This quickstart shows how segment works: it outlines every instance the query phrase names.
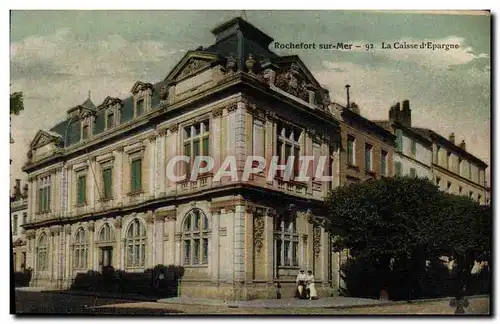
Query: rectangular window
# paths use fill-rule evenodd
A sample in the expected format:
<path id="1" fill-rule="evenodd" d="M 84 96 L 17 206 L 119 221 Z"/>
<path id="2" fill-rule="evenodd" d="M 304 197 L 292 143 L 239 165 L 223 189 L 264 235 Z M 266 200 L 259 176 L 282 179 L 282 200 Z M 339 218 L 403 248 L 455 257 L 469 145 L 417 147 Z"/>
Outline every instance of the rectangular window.
<path id="1" fill-rule="evenodd" d="M 460 185 L 459 187 L 459 193 L 461 196 L 463 189 Z"/>
<path id="2" fill-rule="evenodd" d="M 394 162 L 395 170 L 395 175 L 397 176 L 401 176 L 402 174 L 402 166 L 401 162 L 397 161 L 398 162 Z"/>
<path id="3" fill-rule="evenodd" d="M 104 195 L 103 199 L 111 199 L 112 197 L 112 168 L 108 168 L 103 170 L 103 179 Z"/>
<path id="4" fill-rule="evenodd" d="M 44 177 L 39 180 L 38 199 L 38 212 L 41 213 L 45 213 L 50 211 L 50 198 L 51 181 L 50 177 Z"/>
<path id="5" fill-rule="evenodd" d="M 137 159 L 132 161 L 131 166 L 131 191 L 132 193 L 141 191 L 142 187 L 142 161 L 141 159 Z"/>
<path id="6" fill-rule="evenodd" d="M 17 234 L 18 222 L 18 217 L 19 216 L 15 215 L 14 214 L 12 227 L 12 232 L 13 234 Z"/>
<path id="7" fill-rule="evenodd" d="M 355 139 L 354 137 L 349 135 L 347 139 L 347 150 L 348 164 L 351 165 L 355 165 Z"/>
<path id="8" fill-rule="evenodd" d="M 402 152 L 403 144 L 403 135 L 402 130 L 398 129 L 395 131 L 396 139 L 396 143 L 395 141 L 396 147 L 396 152 Z"/>
<path id="9" fill-rule="evenodd" d="M 78 205 L 82 205 L 86 204 L 86 176 L 84 175 L 79 175 L 78 178 L 77 203 Z"/>
<path id="10" fill-rule="evenodd" d="M 292 265 L 295 266 L 299 266 L 299 261 L 298 257 L 299 253 L 299 246 L 298 242 L 293 242 L 292 257 Z"/>
<path id="11" fill-rule="evenodd" d="M 452 162 L 451 158 L 452 158 L 451 152 L 448 152 L 447 155 L 446 167 L 449 171 L 450 170 L 452 166 Z"/>
<path id="12" fill-rule="evenodd" d="M 277 156 L 279 157 L 278 162 L 279 165 L 287 165 L 286 169 L 278 171 L 278 175 L 282 177 L 286 174 L 290 174 L 290 179 L 294 179 L 294 177 L 299 175 L 299 168 L 300 144 L 301 130 L 293 125 L 282 123 L 281 122 L 277 124 L 276 132 L 277 130 Z M 290 157 L 293 156 L 294 160 L 292 164 L 288 166 L 288 157 Z"/>
<path id="13" fill-rule="evenodd" d="M 24 225 L 28 223 L 27 214 L 28 213 L 23 213 L 23 221 L 22 219 L 23 223 L 22 224 Z"/>
<path id="14" fill-rule="evenodd" d="M 383 176 L 387 176 L 388 174 L 387 166 L 388 154 L 386 151 L 382 150 L 381 153 L 381 175 Z"/>
<path id="15" fill-rule="evenodd" d="M 21 255 L 21 270 L 25 270 L 26 268 L 26 252 L 22 252 Z"/>
<path id="16" fill-rule="evenodd" d="M 482 197 L 481 195 L 478 195 L 478 202 L 481 203 Z"/>
<path id="17" fill-rule="evenodd" d="M 441 179 L 440 177 L 436 177 L 436 184 L 439 188 L 440 187 L 440 183 Z"/>
<path id="18" fill-rule="evenodd" d="M 473 199 L 473 192 L 471 191 L 469 191 L 469 198 L 472 199 Z"/>
<path id="19" fill-rule="evenodd" d="M 285 241 L 284 244 L 284 265 L 286 266 L 290 266 L 290 255 L 289 255 L 291 251 L 290 250 L 290 241 Z"/>
<path id="20" fill-rule="evenodd" d="M 106 123 L 107 125 L 107 129 L 109 129 L 113 127 L 114 127 L 114 113 L 108 113 L 107 115 L 107 119 Z"/>
<path id="21" fill-rule="evenodd" d="M 136 104 L 136 117 L 141 116 L 144 112 L 144 100 L 142 99 L 140 100 L 138 100 Z"/>
<path id="22" fill-rule="evenodd" d="M 416 154 L 417 144 L 415 140 L 412 140 L 411 151 L 412 155 L 415 156 Z"/>
<path id="23" fill-rule="evenodd" d="M 365 170 L 368 171 L 372 171 L 372 145 L 368 144 L 365 144 Z"/>
<path id="24" fill-rule="evenodd" d="M 410 176 L 412 177 L 416 177 L 416 169 L 414 168 L 410 168 Z"/>
<path id="25" fill-rule="evenodd" d="M 468 178 L 470 181 L 472 174 L 472 165 L 469 161 L 468 166 Z"/>
<path id="26" fill-rule="evenodd" d="M 189 178 L 191 169 L 193 166 L 194 161 L 197 156 L 210 156 L 209 131 L 209 120 L 205 120 L 196 124 L 184 127 L 184 154 L 190 158 L 190 162 L 187 162 L 183 165 L 186 165 L 186 170 L 183 171 L 186 173 L 187 178 Z M 199 167 L 205 167 L 205 162 L 200 163 Z"/>
<path id="27" fill-rule="evenodd" d="M 451 192 L 451 182 L 448 181 L 447 184 L 447 190 L 450 194 Z"/>

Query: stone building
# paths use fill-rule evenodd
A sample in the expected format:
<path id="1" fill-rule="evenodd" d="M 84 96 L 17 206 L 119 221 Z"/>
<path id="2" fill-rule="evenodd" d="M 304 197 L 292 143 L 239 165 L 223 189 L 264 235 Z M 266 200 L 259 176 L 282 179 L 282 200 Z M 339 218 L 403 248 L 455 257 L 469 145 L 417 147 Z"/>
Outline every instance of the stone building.
<path id="1" fill-rule="evenodd" d="M 311 220 L 325 215 L 324 198 L 330 188 L 340 184 L 340 125 L 329 109 L 328 91 L 321 87 L 298 56 L 280 57 L 267 48 L 273 39 L 241 18 L 235 18 L 214 29 L 215 42 L 212 46 L 189 51 L 162 81 L 154 84 L 137 80 L 126 99 L 108 97 L 97 107 L 89 97 L 84 103 L 68 110 L 67 118 L 48 131 L 40 130 L 32 141 L 24 171 L 28 174 L 29 186 L 27 237 L 27 262 L 34 270 L 31 285 L 59 288 L 69 287 L 76 274 L 109 266 L 129 272 L 141 272 L 158 264 L 183 266 L 185 270 L 180 285 L 180 295 L 229 299 L 276 298 L 277 289 L 283 298 L 292 297 L 295 289 L 295 276 L 300 268 L 314 270 L 320 296 L 336 294 L 339 280 L 338 255 L 330 251 L 331 237 Z M 266 177 L 272 157 L 277 156 L 281 165 L 289 156 L 314 156 L 313 167 L 321 163 L 316 157 L 324 156 L 324 174 L 334 178 L 330 181 L 321 181 L 309 170 L 306 182 L 298 178 L 299 163 L 294 166 L 289 180 L 279 171 L 275 177 Z M 192 180 L 180 180 L 167 177 L 170 165 L 178 176 L 194 171 L 194 157 L 203 155 L 214 157 L 214 167 Z M 267 163 L 263 172 L 252 174 L 248 182 L 241 179 L 247 156 L 263 156 Z M 228 156 L 233 157 L 238 170 L 236 179 L 229 177 L 217 178 L 216 172 Z M 188 163 L 169 163 L 178 155 L 188 155 Z M 374 140 L 374 157 L 387 144 Z M 392 172 L 390 164 L 386 163 L 388 175 Z M 389 160 L 393 152 L 386 148 Z M 374 126 L 377 132 L 388 133 Z"/>
<path id="2" fill-rule="evenodd" d="M 410 103 L 409 100 L 403 100 L 402 106 L 398 103 L 391 107 L 389 111 L 389 120 L 381 121 L 374 121 L 379 125 L 387 129 L 396 136 L 394 159 L 393 163 L 394 169 L 394 174 L 404 176 L 406 175 L 432 179 L 431 163 L 432 163 L 432 141 L 417 130 L 412 128 Z"/>
<path id="3" fill-rule="evenodd" d="M 454 194 L 461 195 L 465 195 L 472 199 L 477 201 L 482 204 L 486 204 L 488 193 L 485 180 L 485 172 L 487 164 L 466 150 L 466 144 L 463 139 L 460 143 L 456 143 L 456 138 L 453 132 L 446 138 L 435 132 L 429 129 L 423 128 L 413 128 L 418 132 L 427 137 L 432 143 L 432 168 L 433 180 L 441 190 Z"/>
<path id="4" fill-rule="evenodd" d="M 342 184 L 355 183 L 369 179 L 377 179 L 384 176 L 388 177 L 393 175 L 394 144 L 395 138 L 391 132 L 374 122 L 362 116 L 358 106 L 349 104 L 347 108 L 337 103 L 330 105 L 331 112 L 340 120 L 341 136 L 341 161 L 340 180 Z"/>
<path id="5" fill-rule="evenodd" d="M 12 255 L 13 265 L 14 271 L 18 272 L 27 269 L 27 262 L 26 239 L 23 227 L 28 221 L 28 187 L 26 183 L 21 192 L 21 180 L 16 178 L 16 183 L 10 201 L 11 225 Z"/>

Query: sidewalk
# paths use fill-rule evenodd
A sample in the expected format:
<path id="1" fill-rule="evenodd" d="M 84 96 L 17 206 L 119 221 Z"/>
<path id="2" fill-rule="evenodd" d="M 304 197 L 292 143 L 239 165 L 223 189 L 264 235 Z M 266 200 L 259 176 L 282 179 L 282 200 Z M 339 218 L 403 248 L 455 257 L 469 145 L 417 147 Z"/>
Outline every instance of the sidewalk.
<path id="1" fill-rule="evenodd" d="M 124 293 L 123 294 L 115 293 L 98 292 L 90 291 L 65 290 L 46 289 L 41 287 L 16 287 L 15 290 L 23 291 L 40 292 L 46 293 L 65 294 L 72 295 L 89 296 L 93 296 L 99 298 L 104 298 L 117 299 L 139 301 L 150 301 L 155 302 L 159 299 L 157 297 L 153 297 L 136 294 L 132 294 Z"/>
<path id="2" fill-rule="evenodd" d="M 160 303 L 194 305 L 215 306 L 225 306 L 229 308 L 333 308 L 356 307 L 370 306 L 390 304 L 394 302 L 362 298 L 342 297 L 326 297 L 315 300 L 285 299 L 250 300 L 246 301 L 224 301 L 220 300 L 185 297 L 180 297 L 168 298 L 157 300 Z"/>

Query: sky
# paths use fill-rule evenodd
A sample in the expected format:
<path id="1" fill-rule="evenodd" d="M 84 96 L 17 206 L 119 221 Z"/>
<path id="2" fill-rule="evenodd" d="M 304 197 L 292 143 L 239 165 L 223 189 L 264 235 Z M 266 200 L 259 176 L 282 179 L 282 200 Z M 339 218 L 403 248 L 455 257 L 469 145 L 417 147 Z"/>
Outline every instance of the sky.
<path id="1" fill-rule="evenodd" d="M 281 43 L 316 43 L 317 49 L 301 50 L 271 49 L 281 55 L 297 54 L 321 84 L 330 91 L 330 99 L 345 105 L 345 85 L 350 83 L 350 99 L 359 105 L 363 116 L 374 120 L 387 119 L 390 106 L 399 101 L 410 99 L 413 126 L 430 128 L 446 137 L 454 131 L 457 143 L 465 138 L 467 150 L 490 165 L 490 16 L 370 11 L 244 11 L 247 20 Z M 98 106 L 108 96 L 124 98 L 128 96 L 134 83 L 139 80 L 154 83 L 164 79 L 174 66 L 188 50 L 213 44 L 215 39 L 210 30 L 219 24 L 236 16 L 243 15 L 242 11 L 12 11 L 10 37 L 10 91 L 24 91 L 26 109 L 19 115 L 12 118 L 12 135 L 15 141 L 11 146 L 11 179 L 27 179 L 21 168 L 26 160 L 27 149 L 39 129 L 47 130 L 66 117 L 67 110 L 85 101 L 90 90 L 92 101 Z M 428 42 L 458 44 L 460 48 L 453 50 L 427 50 L 381 49 L 381 42 L 391 44 L 404 41 L 414 43 Z M 372 50 L 319 50 L 318 44 L 339 43 L 373 44 Z"/>

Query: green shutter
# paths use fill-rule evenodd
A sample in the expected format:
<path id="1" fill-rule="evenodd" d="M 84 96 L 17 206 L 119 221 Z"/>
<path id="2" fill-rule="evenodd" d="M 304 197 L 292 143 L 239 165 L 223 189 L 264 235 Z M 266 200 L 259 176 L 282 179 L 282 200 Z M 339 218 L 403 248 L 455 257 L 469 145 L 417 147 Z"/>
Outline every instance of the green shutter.
<path id="1" fill-rule="evenodd" d="M 413 140 L 412 143 L 411 151 L 414 156 L 416 153 L 416 143 L 417 145 L 416 141 Z"/>
<path id="2" fill-rule="evenodd" d="M 193 157 L 195 157 L 199 156 L 200 150 L 200 142 L 198 138 L 197 140 L 193 140 Z"/>
<path id="3" fill-rule="evenodd" d="M 402 152 L 402 131 L 399 129 L 397 129 L 395 133 L 396 135 L 396 151 L 398 152 Z"/>
<path id="4" fill-rule="evenodd" d="M 143 161 L 139 159 L 133 161 L 131 167 L 131 191 L 133 192 L 141 190 L 141 161 Z"/>
<path id="5" fill-rule="evenodd" d="M 105 169 L 103 172 L 104 193 L 104 198 L 107 199 L 112 198 L 112 169 Z"/>
<path id="6" fill-rule="evenodd" d="M 365 146 L 365 170 L 370 171 L 371 169 L 371 150 L 369 146 Z"/>
<path id="7" fill-rule="evenodd" d="M 137 190 L 141 190 L 142 188 L 142 160 L 137 160 L 137 164 L 136 168 L 137 168 L 136 172 L 137 176 Z"/>

